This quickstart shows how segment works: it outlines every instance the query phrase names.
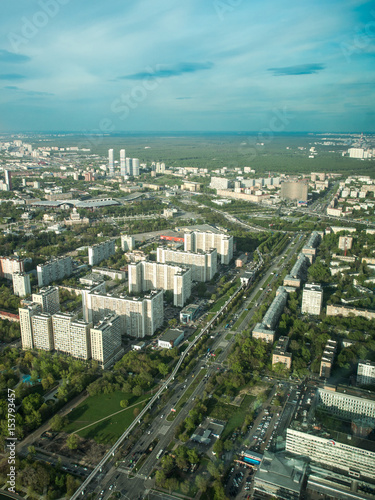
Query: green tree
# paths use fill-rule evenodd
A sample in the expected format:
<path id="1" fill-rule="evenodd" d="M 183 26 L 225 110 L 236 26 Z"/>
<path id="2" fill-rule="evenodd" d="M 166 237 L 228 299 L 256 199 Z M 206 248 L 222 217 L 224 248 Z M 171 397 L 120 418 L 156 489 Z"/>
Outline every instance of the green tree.
<path id="1" fill-rule="evenodd" d="M 200 491 L 203 493 L 206 491 L 209 483 L 209 479 L 208 478 L 201 475 L 199 475 L 196 477 L 195 484 L 199 491 Z"/>
<path id="2" fill-rule="evenodd" d="M 66 424 L 67 422 L 67 418 L 62 416 L 58 414 L 57 414 L 53 416 L 49 422 L 51 429 L 51 430 L 59 432 L 60 431 L 61 431 Z"/>
<path id="3" fill-rule="evenodd" d="M 79 440 L 78 436 L 75 434 L 70 434 L 67 439 L 66 442 L 67 447 L 71 450 L 74 450 L 78 448 Z"/>
<path id="4" fill-rule="evenodd" d="M 127 408 L 129 404 L 129 401 L 125 399 L 120 401 L 120 406 L 123 408 Z"/>
<path id="5" fill-rule="evenodd" d="M 223 452 L 224 444 L 223 446 L 223 441 L 222 441 L 219 439 L 217 439 L 213 446 L 213 450 L 216 454 L 218 456 Z"/>

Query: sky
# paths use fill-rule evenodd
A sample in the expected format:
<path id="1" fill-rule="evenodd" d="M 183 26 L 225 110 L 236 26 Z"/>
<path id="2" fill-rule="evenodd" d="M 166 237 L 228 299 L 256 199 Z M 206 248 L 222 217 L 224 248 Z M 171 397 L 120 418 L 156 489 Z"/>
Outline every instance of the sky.
<path id="1" fill-rule="evenodd" d="M 79 133 L 164 132 L 254 132 L 268 134 L 282 132 L 375 132 L 375 58 L 375 2 L 363 0 L 250 0 L 17 0 L 17 2 L 2 2 L 0 49 L 0 132 L 42 131 L 74 131 Z"/>

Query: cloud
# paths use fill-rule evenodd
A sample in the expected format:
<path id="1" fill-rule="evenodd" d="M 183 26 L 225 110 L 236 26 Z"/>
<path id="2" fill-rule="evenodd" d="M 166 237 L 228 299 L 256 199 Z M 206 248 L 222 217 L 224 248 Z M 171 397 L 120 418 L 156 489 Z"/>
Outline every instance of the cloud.
<path id="1" fill-rule="evenodd" d="M 51 96 L 55 94 L 47 92 L 41 91 L 36 91 L 24 89 L 21 88 L 16 86 L 4 86 L 3 89 L 9 90 L 16 91 L 22 94 L 25 94 L 31 96 Z"/>
<path id="2" fill-rule="evenodd" d="M 267 70 L 273 72 L 274 76 L 297 75 L 315 74 L 325 69 L 325 64 L 316 63 L 314 64 L 305 64 L 286 67 L 270 68 Z"/>
<path id="3" fill-rule="evenodd" d="M 118 77 L 118 79 L 140 80 L 144 78 L 154 77 L 161 78 L 168 78 L 188 73 L 193 73 L 198 71 L 211 69 L 214 65 L 210 62 L 202 63 L 190 63 L 185 62 L 175 65 L 156 65 L 155 69 L 151 68 L 149 71 L 145 71 L 137 73 Z"/>
<path id="4" fill-rule="evenodd" d="M 18 80 L 23 79 L 26 77 L 23 75 L 14 73 L 11 73 L 7 74 L 0 74 L 0 80 Z"/>
<path id="5" fill-rule="evenodd" d="M 22 63 L 30 61 L 31 59 L 30 57 L 22 54 L 18 54 L 16 53 L 10 52 L 4 49 L 0 49 L 0 62 L 9 63 Z"/>

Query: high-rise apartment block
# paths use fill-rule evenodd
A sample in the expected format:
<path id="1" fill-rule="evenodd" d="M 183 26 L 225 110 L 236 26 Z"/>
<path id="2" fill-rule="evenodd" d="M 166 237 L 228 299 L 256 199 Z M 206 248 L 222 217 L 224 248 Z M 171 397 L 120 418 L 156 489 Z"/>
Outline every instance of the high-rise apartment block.
<path id="1" fill-rule="evenodd" d="M 301 312 L 303 313 L 315 315 L 320 315 L 322 307 L 323 297 L 323 290 L 320 285 L 310 284 L 305 284 L 303 291 Z"/>
<path id="2" fill-rule="evenodd" d="M 161 263 L 145 261 L 141 261 L 137 263 L 132 263 L 128 265 L 128 271 L 129 293 L 138 293 L 146 291 L 158 289 L 173 291 L 173 300 L 174 306 L 183 307 L 191 294 L 192 278 L 191 280 L 192 273 L 191 269 Z"/>
<path id="3" fill-rule="evenodd" d="M 40 304 L 42 312 L 45 313 L 54 314 L 60 311 L 59 291 L 58 287 L 49 286 L 44 288 L 40 289 L 38 293 L 32 294 L 32 302 Z"/>
<path id="4" fill-rule="evenodd" d="M 52 351 L 54 348 L 53 329 L 52 324 L 52 315 L 48 313 L 40 313 L 32 316 L 31 321 L 33 336 L 33 346 L 34 348 L 48 351 Z"/>
<path id="5" fill-rule="evenodd" d="M 94 266 L 102 261 L 107 259 L 115 253 L 115 240 L 107 240 L 107 241 L 100 243 L 94 245 L 89 247 L 88 250 L 89 265 Z"/>
<path id="6" fill-rule="evenodd" d="M 132 251 L 135 247 L 135 239 L 133 236 L 127 235 L 121 235 L 121 247 L 124 252 Z"/>
<path id="7" fill-rule="evenodd" d="M 357 374 L 357 384 L 362 385 L 375 385 L 375 363 L 367 360 L 365 361 L 359 361 L 358 365 Z"/>
<path id="8" fill-rule="evenodd" d="M 90 329 L 93 325 L 82 320 L 78 320 L 76 315 L 64 313 L 57 313 L 52 316 L 53 331 L 54 339 L 54 348 L 55 350 L 69 354 L 74 357 L 80 359 L 88 359 L 91 357 L 90 338 Z"/>
<path id="9" fill-rule="evenodd" d="M 194 231 L 184 234 L 184 250 L 189 252 L 208 251 L 216 248 L 218 256 L 221 258 L 221 264 L 229 264 L 229 263 L 233 257 L 233 237 L 222 233 Z"/>
<path id="10" fill-rule="evenodd" d="M 126 175 L 131 176 L 139 176 L 140 170 L 140 163 L 138 158 L 126 158 L 126 165 L 125 169 L 126 171 Z"/>
<path id="11" fill-rule="evenodd" d="M 86 294 L 83 309 L 84 319 L 95 324 L 102 320 L 107 316 L 114 313 L 118 314 L 121 319 L 121 331 L 129 336 L 142 338 L 147 335 L 152 335 L 156 330 L 162 326 L 164 318 L 163 315 L 163 291 L 152 291 L 143 297 L 130 297 L 122 295 L 105 294 L 97 292 L 90 292 Z"/>
<path id="12" fill-rule="evenodd" d="M 108 162 L 109 176 L 113 177 L 115 172 L 114 165 L 114 153 L 113 149 L 109 149 L 108 152 Z"/>
<path id="13" fill-rule="evenodd" d="M 42 311 L 41 305 L 30 301 L 23 301 L 23 307 L 19 309 L 20 326 L 21 334 L 22 349 L 34 349 L 34 343 L 32 325 L 32 317 L 37 314 L 41 313 Z"/>
<path id="14" fill-rule="evenodd" d="M 5 278 L 11 280 L 13 279 L 13 274 L 17 272 L 20 273 L 24 273 L 24 262 L 21 258 L 13 256 L 8 257 L 0 257 L 0 277 Z"/>
<path id="15" fill-rule="evenodd" d="M 157 247 L 157 261 L 161 263 L 166 263 L 184 266 L 190 268 L 192 272 L 191 280 L 194 281 L 204 282 L 209 281 L 213 278 L 217 271 L 217 249 L 212 249 L 205 251 L 198 251 L 194 252 L 169 249 L 170 248 Z"/>
<path id="16" fill-rule="evenodd" d="M 21 273 L 17 272 L 13 274 L 13 290 L 14 294 L 20 297 L 25 297 L 31 294 L 31 292 L 30 275 L 26 273 Z"/>
<path id="17" fill-rule="evenodd" d="M 63 257 L 52 259 L 44 264 L 37 265 L 38 286 L 41 287 L 48 285 L 53 282 L 68 277 L 72 274 L 72 260 L 70 256 L 65 256 L 67 257 Z"/>
<path id="18" fill-rule="evenodd" d="M 103 369 L 107 368 L 110 366 L 122 355 L 124 351 L 121 344 L 121 318 L 117 315 L 111 315 L 106 318 L 90 329 L 90 336 L 92 359 L 96 360 Z"/>
<path id="19" fill-rule="evenodd" d="M 120 169 L 121 177 L 127 176 L 126 175 L 126 153 L 125 149 L 121 149 L 120 152 Z"/>
<path id="20" fill-rule="evenodd" d="M 12 175 L 11 171 L 7 170 L 5 170 L 5 183 L 8 191 L 12 191 L 12 178 L 11 180 Z"/>

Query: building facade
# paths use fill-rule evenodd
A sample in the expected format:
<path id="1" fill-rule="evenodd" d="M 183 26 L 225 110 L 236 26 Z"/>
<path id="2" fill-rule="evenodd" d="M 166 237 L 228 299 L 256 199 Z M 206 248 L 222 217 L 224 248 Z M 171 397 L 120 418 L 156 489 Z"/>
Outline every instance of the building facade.
<path id="1" fill-rule="evenodd" d="M 70 256 L 52 259 L 44 264 L 37 265 L 38 286 L 41 287 L 48 285 L 53 282 L 68 277 L 72 274 L 72 260 Z"/>
<path id="2" fill-rule="evenodd" d="M 13 273 L 24 273 L 24 262 L 21 258 L 17 257 L 9 256 L 11 257 L 0 257 L 0 277 L 11 280 L 13 279 Z"/>
<path id="3" fill-rule="evenodd" d="M 303 291 L 301 312 L 303 313 L 315 315 L 320 315 L 322 309 L 323 297 L 323 290 L 320 285 L 310 284 L 305 284 Z"/>
<path id="4" fill-rule="evenodd" d="M 25 297 L 31 294 L 31 289 L 30 278 L 29 274 L 17 272 L 13 274 L 13 293 L 18 296 L 21 297 Z"/>
<path id="5" fill-rule="evenodd" d="M 190 268 L 192 272 L 192 276 L 191 277 L 192 281 L 204 282 L 209 281 L 213 278 L 217 271 L 217 250 L 215 249 L 204 251 L 193 252 L 189 251 L 173 250 L 168 248 L 158 247 L 157 250 L 157 262 L 184 266 Z"/>
<path id="6" fill-rule="evenodd" d="M 186 302 L 189 298 L 191 294 L 192 278 L 192 270 L 172 265 L 146 261 L 142 261 L 137 263 L 132 263 L 128 265 L 128 273 L 129 293 L 138 293 L 151 290 L 159 289 L 173 291 L 173 305 L 179 307 L 183 307 Z"/>
<path id="7" fill-rule="evenodd" d="M 115 240 L 107 240 L 109 241 L 102 242 L 89 247 L 88 250 L 89 265 L 94 266 L 98 264 L 102 261 L 107 259 L 115 253 Z"/>
<path id="8" fill-rule="evenodd" d="M 60 311 L 59 291 L 58 287 L 49 286 L 44 288 L 40 289 L 38 293 L 32 294 L 32 301 L 39 304 L 43 313 L 47 313 L 54 314 Z"/>
<path id="9" fill-rule="evenodd" d="M 37 314 L 41 313 L 42 311 L 41 305 L 30 301 L 23 301 L 23 307 L 19 309 L 19 314 L 21 335 L 21 339 L 22 349 L 34 349 L 34 343 L 32 325 L 32 317 Z"/>
<path id="10" fill-rule="evenodd" d="M 357 374 L 357 384 L 362 385 L 366 385 L 375 384 L 375 363 L 367 360 L 365 361 L 361 361 L 358 363 Z"/>
<path id="11" fill-rule="evenodd" d="M 194 231 L 184 234 L 184 250 L 190 252 L 202 251 L 207 252 L 216 247 L 217 253 L 221 260 L 221 264 L 228 265 L 233 257 L 233 247 L 234 241 L 233 236 L 230 236 L 223 233 L 209 232 Z"/>

